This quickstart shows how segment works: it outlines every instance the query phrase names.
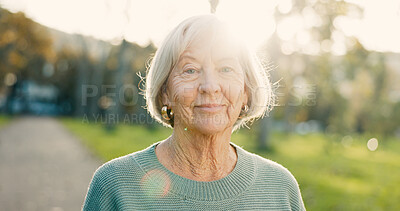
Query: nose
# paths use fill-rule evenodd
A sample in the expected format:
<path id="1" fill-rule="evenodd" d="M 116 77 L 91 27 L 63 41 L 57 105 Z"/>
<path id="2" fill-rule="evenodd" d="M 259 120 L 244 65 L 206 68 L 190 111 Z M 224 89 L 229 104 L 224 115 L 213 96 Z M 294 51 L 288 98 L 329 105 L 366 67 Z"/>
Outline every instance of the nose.
<path id="1" fill-rule="evenodd" d="M 214 73 L 214 69 L 211 67 L 207 67 L 209 68 L 204 68 L 203 71 L 202 79 L 199 88 L 199 92 L 205 94 L 213 94 L 217 93 L 221 91 L 220 82 L 218 79 L 218 75 L 217 77 Z"/>

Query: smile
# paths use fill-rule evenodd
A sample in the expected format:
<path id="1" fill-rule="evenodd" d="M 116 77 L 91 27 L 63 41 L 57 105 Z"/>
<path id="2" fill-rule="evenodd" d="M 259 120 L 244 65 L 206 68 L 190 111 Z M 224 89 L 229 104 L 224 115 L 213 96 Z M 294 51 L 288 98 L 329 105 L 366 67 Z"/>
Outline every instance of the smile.
<path id="1" fill-rule="evenodd" d="M 204 112 L 215 113 L 221 111 L 225 106 L 226 105 L 216 104 L 201 104 L 203 105 L 195 106 L 195 109 L 198 109 Z"/>

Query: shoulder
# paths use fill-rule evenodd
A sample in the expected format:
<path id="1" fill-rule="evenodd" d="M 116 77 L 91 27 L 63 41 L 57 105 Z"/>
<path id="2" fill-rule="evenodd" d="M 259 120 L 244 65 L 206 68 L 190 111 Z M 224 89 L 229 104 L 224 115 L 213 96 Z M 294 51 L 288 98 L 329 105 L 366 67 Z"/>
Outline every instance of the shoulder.
<path id="1" fill-rule="evenodd" d="M 288 202 L 292 210 L 305 210 L 304 204 L 301 195 L 300 189 L 298 184 L 295 178 L 291 172 L 286 168 L 280 164 L 269 159 L 260 156 L 256 154 L 245 151 L 247 155 L 252 157 L 255 161 L 256 169 L 256 183 L 258 187 L 264 190 L 281 194 L 282 193 L 287 196 Z"/>
<path id="2" fill-rule="evenodd" d="M 146 154 L 150 147 L 143 150 L 139 151 L 123 156 L 113 159 L 107 162 L 102 165 L 96 170 L 94 174 L 93 179 L 102 180 L 115 179 L 113 180 L 123 177 L 131 177 L 135 175 L 135 174 L 139 174 L 143 173 L 143 171 L 137 160 L 140 160 Z"/>
<path id="3" fill-rule="evenodd" d="M 149 148 L 120 157 L 107 162 L 98 168 L 95 172 L 90 183 L 86 196 L 83 210 L 110 210 L 110 207 L 118 207 L 120 200 L 124 197 L 139 193 L 140 182 L 144 174 L 145 174 L 137 160 L 144 156 Z M 133 192 L 130 190 L 137 190 Z"/>
<path id="4" fill-rule="evenodd" d="M 276 162 L 266 158 L 260 156 L 256 154 L 253 154 L 254 158 L 256 161 L 257 169 L 258 169 L 260 173 L 271 173 L 280 178 L 280 179 L 284 179 L 288 181 L 293 182 L 297 184 L 297 182 L 293 175 L 287 168 L 280 164 Z"/>
<path id="5" fill-rule="evenodd" d="M 299 186 L 297 181 L 293 175 L 287 168 L 280 164 L 276 162 L 258 155 L 254 154 L 254 159 L 255 157 L 256 161 L 258 176 L 266 180 L 273 181 L 280 183 L 281 187 L 285 188 L 288 192 L 299 192 Z"/>
<path id="6" fill-rule="evenodd" d="M 137 159 L 143 156 L 150 147 L 149 148 L 120 157 L 107 162 L 98 168 L 95 172 L 90 183 L 83 207 L 83 210 L 117 210 L 122 200 L 128 196 L 139 193 L 139 191 L 132 192 L 131 190 L 139 190 L 139 184 L 144 172 L 136 160 Z"/>
<path id="7" fill-rule="evenodd" d="M 280 164 L 276 162 L 251 152 L 249 152 L 239 147 L 239 148 L 242 152 L 244 156 L 251 157 L 253 160 L 257 170 L 256 170 L 258 174 L 262 174 L 262 176 L 270 176 L 278 178 L 280 178 L 280 180 L 284 179 L 289 181 L 297 183 L 294 177 L 290 171 L 286 168 Z"/>
<path id="8" fill-rule="evenodd" d="M 111 191 L 118 186 L 122 186 L 126 187 L 134 185 L 138 185 L 145 174 L 144 164 L 150 159 L 147 158 L 151 157 L 151 151 L 155 145 L 152 145 L 147 148 L 143 150 L 139 151 L 123 156 L 114 159 L 107 162 L 102 165 L 95 171 L 91 182 L 91 186 L 101 187 L 106 190 Z"/>

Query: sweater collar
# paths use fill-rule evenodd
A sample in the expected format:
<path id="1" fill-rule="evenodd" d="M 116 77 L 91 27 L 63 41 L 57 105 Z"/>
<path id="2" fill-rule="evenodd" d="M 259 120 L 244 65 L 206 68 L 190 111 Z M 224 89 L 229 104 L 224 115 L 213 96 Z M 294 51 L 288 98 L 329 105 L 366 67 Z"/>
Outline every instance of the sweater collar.
<path id="1" fill-rule="evenodd" d="M 208 182 L 196 181 L 179 176 L 170 171 L 161 164 L 158 159 L 155 152 L 155 147 L 161 142 L 157 142 L 144 151 L 142 159 L 137 160 L 147 175 L 157 174 L 157 180 L 162 180 L 157 182 L 164 184 L 166 194 L 172 193 L 179 196 L 183 199 L 187 199 L 207 201 L 223 200 L 225 199 L 232 198 L 238 195 L 248 188 L 253 183 L 255 176 L 255 162 L 252 155 L 240 147 L 232 143 L 231 144 L 236 150 L 238 158 L 235 166 L 232 172 L 222 179 Z"/>

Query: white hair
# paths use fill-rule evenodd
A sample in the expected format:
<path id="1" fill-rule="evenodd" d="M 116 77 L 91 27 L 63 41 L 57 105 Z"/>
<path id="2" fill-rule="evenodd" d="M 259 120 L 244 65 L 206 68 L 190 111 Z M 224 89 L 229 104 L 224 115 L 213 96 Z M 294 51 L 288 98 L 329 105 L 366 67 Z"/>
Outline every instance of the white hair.
<path id="1" fill-rule="evenodd" d="M 178 61 L 180 56 L 189 45 L 193 41 L 202 33 L 206 32 L 212 36 L 223 31 L 225 32 L 226 25 L 213 15 L 202 15 L 189 18 L 185 20 L 173 29 L 166 37 L 156 52 L 147 71 L 145 86 L 145 97 L 148 111 L 153 118 L 167 127 L 173 127 L 173 122 L 165 120 L 161 117 L 162 99 L 162 90 L 165 85 L 172 70 Z M 257 57 L 243 43 L 239 46 L 241 49 L 239 59 L 241 65 L 245 73 L 244 80 L 248 97 L 248 111 L 244 117 L 237 119 L 234 125 L 232 132 L 257 118 L 262 117 L 270 111 L 274 105 L 274 96 L 271 83 L 268 76 L 267 72 Z"/>

